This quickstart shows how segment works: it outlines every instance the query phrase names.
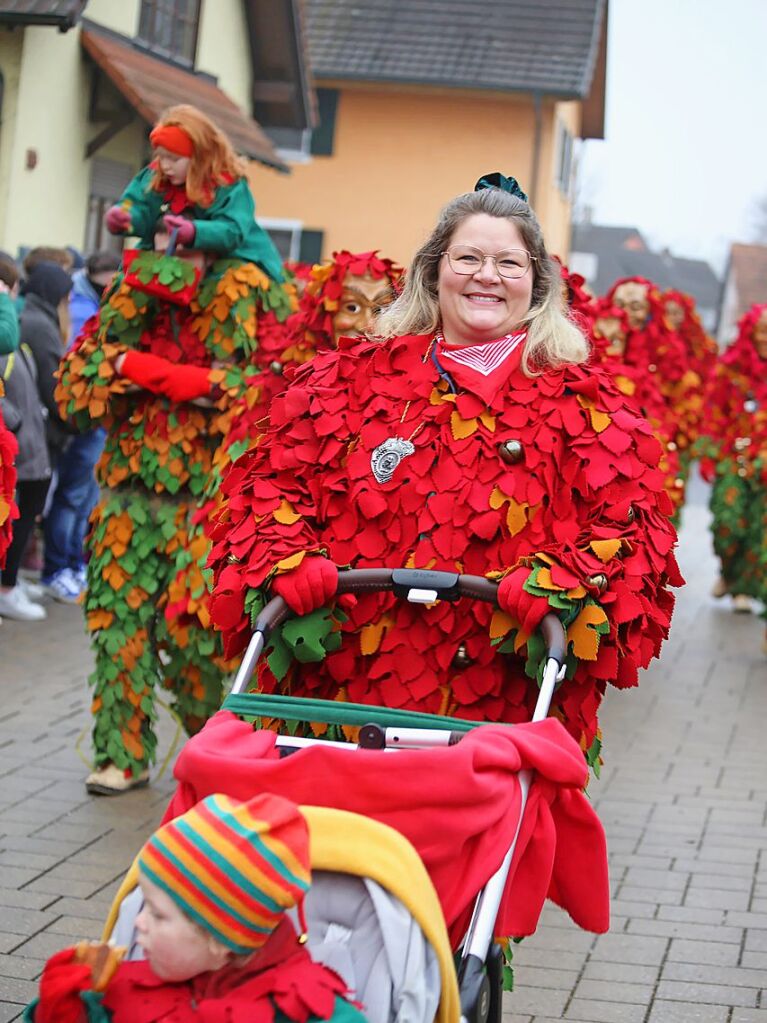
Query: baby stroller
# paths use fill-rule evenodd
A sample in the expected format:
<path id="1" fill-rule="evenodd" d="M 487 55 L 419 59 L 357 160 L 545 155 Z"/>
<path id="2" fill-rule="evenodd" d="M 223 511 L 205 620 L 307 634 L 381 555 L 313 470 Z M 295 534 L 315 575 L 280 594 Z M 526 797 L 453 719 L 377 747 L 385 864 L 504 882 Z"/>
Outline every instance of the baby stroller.
<path id="1" fill-rule="evenodd" d="M 357 995 L 372 1023 L 429 1023 L 433 1019 L 501 1022 L 503 954 L 493 935 L 532 933 L 546 893 L 567 907 L 577 922 L 593 930 L 607 930 L 607 878 L 604 833 L 581 790 L 588 775 L 582 753 L 557 722 L 546 717 L 565 656 L 565 634 L 555 615 L 544 620 L 543 629 L 549 654 L 532 724 L 517 726 L 479 726 L 476 722 L 360 705 L 244 692 L 271 634 L 290 614 L 282 599 L 274 598 L 264 609 L 223 710 L 182 751 L 176 771 L 180 784 L 165 818 L 174 817 L 214 790 L 244 799 L 258 791 L 273 791 L 295 800 L 310 817 L 313 865 L 320 879 L 307 900 L 309 944 L 315 958 L 337 968 Z M 496 585 L 483 578 L 417 570 L 370 569 L 340 573 L 338 593 L 388 590 L 417 604 L 469 597 L 495 604 Z M 247 719 L 265 717 L 360 726 L 358 743 L 339 743 L 254 731 Z M 564 831 L 575 820 L 574 840 L 588 849 L 590 887 L 586 899 L 574 892 L 566 847 L 556 852 L 550 839 L 560 820 Z M 377 936 L 349 940 L 339 959 L 338 934 L 353 934 L 360 914 L 376 921 Z M 334 855 L 315 863 L 315 815 L 321 814 L 322 840 Z M 349 844 L 362 848 L 358 867 L 349 861 Z M 381 849 L 388 848 L 385 871 L 376 866 Z M 558 803 L 561 785 L 566 787 L 566 813 Z M 306 808 L 319 801 L 329 809 Z M 119 943 L 127 943 L 119 922 Z"/>

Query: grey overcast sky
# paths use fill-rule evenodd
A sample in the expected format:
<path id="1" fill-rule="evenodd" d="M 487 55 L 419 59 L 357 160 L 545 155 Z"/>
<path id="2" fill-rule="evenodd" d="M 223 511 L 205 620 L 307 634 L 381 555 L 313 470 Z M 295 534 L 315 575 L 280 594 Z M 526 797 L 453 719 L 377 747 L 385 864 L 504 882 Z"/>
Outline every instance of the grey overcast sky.
<path id="1" fill-rule="evenodd" d="M 731 241 L 753 241 L 754 203 L 767 196 L 767 0 L 610 0 L 608 48 L 606 139 L 584 142 L 580 151 L 576 190 L 579 204 L 591 205 L 595 224 L 637 226 L 655 248 L 668 246 L 675 255 L 707 259 L 720 272 Z"/>

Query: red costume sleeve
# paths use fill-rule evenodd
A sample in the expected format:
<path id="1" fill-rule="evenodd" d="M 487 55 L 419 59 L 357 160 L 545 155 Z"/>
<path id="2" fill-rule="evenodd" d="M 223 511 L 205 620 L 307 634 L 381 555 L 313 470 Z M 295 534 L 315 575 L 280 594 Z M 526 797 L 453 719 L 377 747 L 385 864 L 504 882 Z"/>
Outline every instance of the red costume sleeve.
<path id="1" fill-rule="evenodd" d="M 177 365 L 165 359 L 150 353 L 131 350 L 126 353 L 120 373 L 139 386 L 152 393 L 164 396 L 176 402 L 188 401 L 209 396 L 211 392 L 210 372 L 207 368 L 189 365 Z"/>
<path id="2" fill-rule="evenodd" d="M 247 590 L 264 586 L 272 576 L 295 569 L 307 554 L 328 554 L 327 549 L 318 539 L 314 530 L 323 491 L 320 480 L 306 477 L 301 468 L 309 461 L 322 467 L 323 472 L 342 459 L 353 430 L 354 411 L 347 405 L 334 430 L 321 433 L 312 417 L 308 414 L 312 401 L 312 386 L 325 389 L 333 386 L 332 365 L 328 368 L 322 356 L 298 373 L 289 390 L 272 401 L 269 426 L 250 456 L 232 466 L 221 487 L 228 504 L 212 532 L 213 546 L 208 564 L 214 566 L 216 585 L 210 611 L 217 628 L 224 631 L 227 657 L 243 649 L 249 634 L 244 602 Z M 290 430 L 291 443 L 284 444 L 284 436 Z M 339 395 L 339 406 L 350 398 Z M 253 513 L 242 514 L 248 507 Z"/>

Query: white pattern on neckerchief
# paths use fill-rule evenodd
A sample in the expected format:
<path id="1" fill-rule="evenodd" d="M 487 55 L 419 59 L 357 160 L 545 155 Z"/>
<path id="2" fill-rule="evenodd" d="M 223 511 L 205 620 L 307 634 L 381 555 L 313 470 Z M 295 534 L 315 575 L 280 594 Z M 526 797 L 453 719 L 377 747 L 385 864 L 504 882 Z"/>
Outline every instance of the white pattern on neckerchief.
<path id="1" fill-rule="evenodd" d="M 517 348 L 526 339 L 526 331 L 513 334 L 509 334 L 503 337 L 484 344 L 454 348 L 446 344 L 442 335 L 437 335 L 437 341 L 441 357 L 452 361 L 477 372 L 486 377 L 495 371 Z"/>

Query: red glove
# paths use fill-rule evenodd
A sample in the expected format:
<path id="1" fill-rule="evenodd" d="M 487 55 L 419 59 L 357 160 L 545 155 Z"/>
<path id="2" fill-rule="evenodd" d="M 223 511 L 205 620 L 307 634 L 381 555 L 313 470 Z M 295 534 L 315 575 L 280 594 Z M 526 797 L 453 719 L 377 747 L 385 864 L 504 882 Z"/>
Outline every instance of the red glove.
<path id="1" fill-rule="evenodd" d="M 189 246 L 193 243 L 195 235 L 195 227 L 193 222 L 182 216 L 171 214 L 167 214 L 163 219 L 165 225 L 169 232 L 177 231 L 177 239 L 178 243 L 184 246 Z"/>
<path id="2" fill-rule="evenodd" d="M 127 210 L 117 204 L 108 210 L 105 215 L 105 223 L 108 230 L 113 234 L 124 234 L 130 232 L 132 225 L 130 215 Z"/>
<path id="3" fill-rule="evenodd" d="M 305 615 L 329 603 L 336 593 L 338 584 L 338 570 L 334 563 L 322 556 L 306 556 L 297 568 L 275 577 L 272 584 L 272 590 L 284 599 L 292 611 L 299 615 Z"/>
<path id="4" fill-rule="evenodd" d="M 523 587 L 530 573 L 528 567 L 518 567 L 503 578 L 498 586 L 497 601 L 500 608 L 518 620 L 522 628 L 527 635 L 531 635 L 538 627 L 544 616 L 552 610 L 546 598 L 528 593 Z"/>
<path id="5" fill-rule="evenodd" d="M 80 997 L 80 993 L 92 989 L 93 985 L 92 973 L 90 965 L 74 962 L 76 952 L 75 948 L 67 948 L 48 959 L 40 980 L 40 998 L 35 1010 L 35 1023 L 82 1023 L 87 1017 L 87 1010 Z"/>
<path id="6" fill-rule="evenodd" d="M 151 393 L 165 396 L 175 402 L 191 401 L 197 398 L 208 397 L 213 393 L 208 369 L 203 367 L 177 364 L 148 352 L 127 351 L 120 370 L 121 374 Z"/>

